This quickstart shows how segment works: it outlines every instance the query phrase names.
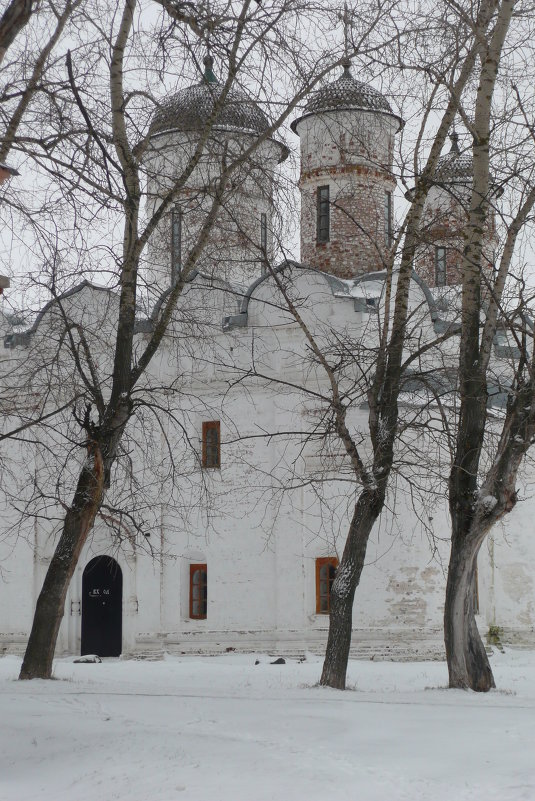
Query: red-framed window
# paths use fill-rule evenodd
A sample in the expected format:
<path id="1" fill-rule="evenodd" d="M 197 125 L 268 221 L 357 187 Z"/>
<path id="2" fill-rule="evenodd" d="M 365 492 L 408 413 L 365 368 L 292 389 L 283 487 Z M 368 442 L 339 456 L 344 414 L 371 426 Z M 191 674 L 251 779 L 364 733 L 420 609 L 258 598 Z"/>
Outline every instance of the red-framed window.
<path id="1" fill-rule="evenodd" d="M 220 421 L 206 421 L 202 423 L 202 466 L 209 469 L 220 468 L 221 464 L 221 450 L 220 427 Z"/>
<path id="2" fill-rule="evenodd" d="M 316 614 L 329 614 L 330 610 L 331 589 L 336 575 L 336 571 L 339 563 L 337 557 L 324 557 L 316 559 Z"/>
<path id="3" fill-rule="evenodd" d="M 205 619 L 207 615 L 207 564 L 190 564 L 190 571 L 189 616 L 193 619 Z"/>

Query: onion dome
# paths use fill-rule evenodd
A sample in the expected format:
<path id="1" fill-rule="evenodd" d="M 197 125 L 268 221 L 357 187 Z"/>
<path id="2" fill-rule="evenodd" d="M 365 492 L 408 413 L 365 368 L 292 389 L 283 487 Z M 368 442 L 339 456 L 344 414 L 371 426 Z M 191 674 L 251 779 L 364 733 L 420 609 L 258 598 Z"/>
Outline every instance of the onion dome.
<path id="1" fill-rule="evenodd" d="M 450 133 L 451 147 L 450 151 L 446 154 L 438 159 L 434 175 L 434 180 L 438 183 L 471 183 L 473 176 L 473 160 L 471 154 L 467 153 L 461 153 L 459 149 L 459 135 L 455 132 Z"/>
<path id="2" fill-rule="evenodd" d="M 345 60 L 343 73 L 338 79 L 314 92 L 305 107 L 303 115 L 291 123 L 291 128 L 295 132 L 300 121 L 312 115 L 341 111 L 363 111 L 379 113 L 388 115 L 396 119 L 400 130 L 403 125 L 401 118 L 394 113 L 390 105 L 384 96 L 372 87 L 357 80 L 351 74 L 349 60 Z"/>
<path id="3" fill-rule="evenodd" d="M 181 90 L 164 101 L 154 114 L 150 129 L 151 135 L 170 131 L 201 132 L 212 117 L 214 106 L 224 88 L 218 81 L 213 71 L 213 60 L 211 56 L 204 57 L 205 71 L 201 82 Z M 233 86 L 228 93 L 224 103 L 218 113 L 213 126 L 213 130 L 246 133 L 261 135 L 271 126 L 267 118 L 259 107 L 242 89 Z"/>

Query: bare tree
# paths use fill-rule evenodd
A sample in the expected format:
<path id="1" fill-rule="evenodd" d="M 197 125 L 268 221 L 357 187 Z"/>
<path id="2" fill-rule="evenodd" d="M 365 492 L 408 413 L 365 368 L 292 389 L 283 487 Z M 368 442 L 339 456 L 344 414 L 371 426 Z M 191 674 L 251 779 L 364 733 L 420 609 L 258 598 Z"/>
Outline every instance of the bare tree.
<path id="1" fill-rule="evenodd" d="M 400 261 L 395 271 L 395 250 L 385 260 L 385 284 L 381 326 L 373 346 L 373 372 L 359 379 L 365 388 L 369 409 L 368 426 L 365 434 L 350 423 L 351 393 L 344 385 L 344 367 L 350 352 L 361 354 L 361 348 L 349 344 L 346 338 L 338 348 L 331 340 L 327 347 L 318 339 L 282 282 L 273 274 L 282 298 L 301 329 L 315 361 L 325 373 L 329 390 L 323 398 L 328 410 L 329 429 L 341 442 L 351 465 L 352 479 L 351 495 L 355 495 L 345 547 L 332 588 L 328 644 L 320 683 L 344 689 L 351 638 L 354 597 L 364 564 L 370 534 L 385 505 L 387 490 L 403 428 L 399 413 L 399 399 L 409 370 L 427 352 L 437 347 L 450 333 L 426 343 L 423 350 L 414 335 L 409 310 L 409 295 L 417 251 L 420 244 L 425 202 L 447 134 L 459 109 L 463 94 L 472 79 L 480 48 L 494 14 L 494 4 L 490 1 L 479 8 L 477 16 L 458 33 L 456 57 L 448 62 L 446 55 L 436 56 L 442 71 L 438 85 L 443 91 L 442 95 L 435 90 L 431 93 L 428 108 L 424 109 L 422 125 L 417 141 L 422 139 L 429 123 L 429 114 L 442 96 L 443 112 L 433 134 L 424 167 L 416 176 L 416 186 L 411 195 L 410 207 L 398 238 L 400 245 Z M 408 26 L 411 40 L 415 37 L 415 28 Z M 410 357 L 405 356 L 407 347 L 413 351 Z M 346 356 L 341 357 L 340 346 Z"/>
<path id="2" fill-rule="evenodd" d="M 316 82 L 337 63 L 336 54 L 310 53 L 297 46 L 303 33 L 301 11 L 307 10 L 307 24 L 324 9 L 291 0 L 266 9 L 247 0 L 238 9 L 215 3 L 184 16 L 173 6 L 171 15 L 160 18 L 159 28 L 136 26 L 136 0 L 125 0 L 120 9 L 84 8 L 86 24 L 82 37 L 63 63 L 56 63 L 57 91 L 47 93 L 37 127 L 14 126 L 8 137 L 54 182 L 37 214 L 22 210 L 33 237 L 33 247 L 47 256 L 40 280 L 61 308 L 67 308 L 62 299 L 72 277 L 95 273 L 95 253 L 111 253 L 110 277 L 117 289 L 116 325 L 110 358 L 99 364 L 88 334 L 67 311 L 59 315 L 61 348 L 56 350 L 53 361 L 68 353 L 76 378 L 70 395 L 64 392 L 54 425 L 67 425 L 65 410 L 76 404 L 65 435 L 76 445 L 70 457 L 79 468 L 61 527 L 61 534 L 40 592 L 20 678 L 49 677 L 67 589 L 81 551 L 98 515 L 102 513 L 120 466 L 120 457 L 129 421 L 138 414 L 149 368 L 167 334 L 178 302 L 200 263 L 213 262 L 217 237 L 211 234 L 226 216 L 232 216 L 233 183 L 239 184 L 241 171 L 250 170 L 256 155 Z M 217 140 L 213 130 L 236 83 L 259 85 L 258 77 L 278 68 L 286 84 L 276 120 L 244 143 L 222 142 L 207 185 L 193 204 L 199 214 L 195 235 L 189 239 L 180 267 L 160 299 L 144 337 L 136 339 L 136 317 L 158 280 L 143 281 L 143 266 L 150 272 L 153 255 L 175 204 L 196 169 L 203 171 L 209 142 Z M 184 71 L 198 70 L 199 40 L 208 39 L 212 53 L 224 57 L 227 76 L 214 91 L 213 107 L 176 175 L 167 176 L 157 204 L 147 191 L 145 181 L 159 172 L 152 162 L 150 120 L 158 109 L 152 102 L 153 86 L 162 70 L 161 42 L 191 59 Z M 131 69 L 147 77 L 147 52 L 150 48 L 157 66 L 144 87 L 131 78 Z M 98 221 L 113 231 L 102 243 L 91 238 Z M 33 422 L 49 423 L 48 409 L 39 408 Z M 213 80 L 212 66 L 208 60 L 204 79 L 209 85 Z M 142 221 L 142 203 L 147 198 L 147 219 Z M 119 248 L 114 233 L 122 226 Z M 86 451 L 81 465 L 75 452 Z M 14 428 L 19 436 L 24 422 Z M 147 50 L 138 56 L 136 46 Z"/>
<path id="3" fill-rule="evenodd" d="M 489 663 L 475 621 L 473 603 L 475 561 L 480 546 L 491 525 L 514 507 L 516 474 L 533 437 L 531 331 L 523 321 L 512 335 L 519 346 L 520 359 L 509 377 L 510 393 L 503 428 L 486 412 L 490 385 L 496 381 L 496 365 L 490 362 L 497 331 L 513 324 L 506 310 L 504 293 L 517 239 L 532 210 L 534 198 L 529 167 L 530 145 L 520 147 L 533 137 L 525 107 L 532 107 L 516 86 L 515 125 L 521 129 L 518 139 L 502 132 L 515 166 L 508 172 L 502 157 L 501 180 L 511 186 L 513 211 L 501 220 L 505 236 L 499 267 L 494 274 L 488 244 L 490 222 L 496 199 L 496 185 L 489 172 L 489 138 L 507 127 L 512 116 L 510 94 L 503 86 L 495 93 L 498 66 L 508 40 L 525 42 L 521 13 L 511 31 L 512 4 L 489 2 L 479 7 L 475 18 L 468 9 L 447 7 L 457 21 L 455 56 L 449 62 L 446 52 L 432 51 L 433 60 L 424 68 L 425 81 L 432 78 L 428 109 L 422 109 L 421 128 L 415 138 L 418 147 L 427 139 L 429 143 L 423 171 L 418 169 L 418 148 L 414 156 L 416 186 L 410 193 L 410 206 L 400 232 L 400 260 L 393 282 L 395 256 L 385 262 L 383 321 L 377 340 L 367 344 L 373 354 L 373 371 L 366 371 L 347 386 L 347 364 L 355 353 L 354 373 L 363 365 L 362 341 L 350 341 L 344 333 L 331 331 L 326 342 L 277 271 L 272 272 L 282 303 L 299 325 L 314 363 L 325 375 L 327 389 L 321 394 L 324 427 L 316 426 L 309 436 L 337 437 L 345 450 L 352 475 L 350 493 L 356 495 L 344 552 L 332 587 L 329 637 L 321 683 L 344 689 L 351 635 L 354 594 L 359 583 L 371 529 L 384 508 L 388 484 L 407 429 L 405 415 L 399 415 L 400 394 L 409 378 L 427 384 L 421 370 L 426 354 L 434 357 L 433 373 L 443 374 L 442 390 L 431 382 L 430 397 L 439 414 L 428 434 L 438 438 L 437 419 L 452 460 L 449 493 L 452 524 L 452 549 L 445 608 L 445 638 L 451 685 L 486 690 L 493 684 Z M 441 181 L 437 163 L 448 131 L 457 115 L 464 121 L 474 141 L 474 170 L 470 185 L 471 200 L 466 207 L 464 197 L 455 200 L 462 213 L 454 237 L 460 243 L 454 259 L 457 265 L 451 277 L 462 285 L 462 306 L 459 323 L 451 321 L 440 336 L 423 344 L 413 333 L 408 304 L 412 270 L 421 266 L 420 250 L 428 237 L 436 236 L 440 219 L 431 220 L 425 203 L 430 188 Z M 455 392 L 451 364 L 441 356 L 440 345 L 459 336 L 459 406 L 440 397 Z M 351 420 L 351 407 L 355 397 L 362 397 L 364 387 L 370 411 L 366 433 Z M 526 319 L 526 297 L 517 297 L 512 320 Z M 444 110 L 439 124 L 431 133 L 430 122 L 441 99 Z M 425 408 L 413 423 L 424 426 Z M 415 75 L 422 64 L 414 65 Z"/>
<path id="4" fill-rule="evenodd" d="M 507 130 L 508 149 L 516 162 L 515 173 L 504 176 L 503 163 L 492 144 L 495 140 L 500 147 L 500 116 L 504 103 L 504 84 L 509 82 L 507 59 L 510 42 L 523 37 L 521 8 L 507 0 L 497 5 L 495 19 L 488 35 L 481 42 L 479 81 L 475 95 L 474 114 L 467 122 L 472 142 L 474 173 L 463 236 L 462 266 L 462 302 L 459 373 L 460 404 L 456 421 L 457 435 L 454 457 L 449 480 L 449 501 L 452 525 L 452 536 L 445 609 L 445 638 L 450 686 L 485 691 L 494 686 L 492 671 L 475 621 L 472 588 L 478 551 L 492 526 L 513 508 L 517 500 L 516 479 L 523 459 L 531 445 L 535 434 L 532 329 L 529 325 L 529 299 L 522 291 L 522 281 L 515 281 L 514 253 L 522 230 L 528 221 L 535 199 L 531 170 L 526 169 L 533 143 L 533 131 L 525 115 L 525 104 L 531 105 L 531 86 L 524 93 L 514 86 L 515 113 L 524 138 L 527 134 L 528 148 L 521 151 L 505 116 L 501 118 Z M 502 252 L 494 274 L 489 276 L 482 247 L 482 233 L 493 202 L 493 157 L 499 174 L 514 188 L 509 217 L 503 220 L 505 230 Z M 497 422 L 488 417 L 487 406 L 490 386 L 493 382 L 492 347 L 499 330 L 508 330 L 511 341 L 518 349 L 518 359 L 513 362 L 507 381 L 508 402 L 503 418 Z M 504 80 L 499 79 L 502 62 L 506 62 Z"/>
<path id="5" fill-rule="evenodd" d="M 120 517 L 128 512 L 111 489 L 127 473 L 129 426 L 149 409 L 168 414 L 155 397 L 151 366 L 176 323 L 176 308 L 200 266 L 212 278 L 221 267 L 221 242 L 240 220 L 232 195 L 246 176 L 259 184 L 266 176 L 263 147 L 333 65 L 342 63 L 342 55 L 300 47 L 313 20 L 325 20 L 323 8 L 302 0 L 288 0 L 268 8 L 245 0 L 239 9 L 216 3 L 194 9 L 189 4 L 159 3 L 165 11 L 156 26 L 139 15 L 135 0 L 125 0 L 119 10 L 68 5 L 86 18 L 85 31 L 65 59 L 48 65 L 46 88 L 29 126 L 24 94 L 12 100 L 11 126 L 6 126 L 8 146 L 16 147 L 50 178 L 37 209 L 21 209 L 34 251 L 45 266 L 36 287 L 48 291 L 59 308 L 57 345 L 45 363 L 52 372 L 67 354 L 73 379 L 65 383 L 63 371 L 54 372 L 54 389 L 44 403 L 30 404 L 10 433 L 20 437 L 34 423 L 47 427 L 52 417 L 71 446 L 69 457 L 73 482 L 61 522 L 61 535 L 41 590 L 20 678 L 49 677 L 68 585 L 97 515 L 106 515 L 120 533 Z M 301 330 L 307 353 L 323 378 L 324 430 L 342 445 L 351 469 L 351 517 L 346 545 L 333 587 L 329 640 L 321 683 L 343 689 L 351 638 L 353 599 L 363 567 L 369 535 L 384 506 L 398 448 L 409 423 L 400 417 L 399 398 L 411 369 L 453 334 L 450 330 L 422 344 L 409 304 L 410 288 L 425 221 L 425 204 L 447 134 L 457 113 L 465 121 L 481 152 L 475 160 L 474 185 L 462 273 L 466 288 L 462 324 L 473 332 L 481 311 L 482 217 L 490 200 L 485 154 L 491 125 L 489 92 L 511 15 L 505 1 L 488 0 L 475 11 L 448 5 L 449 37 L 430 53 L 422 26 L 408 23 L 406 35 L 395 25 L 377 34 L 379 23 L 395 6 L 362 9 L 351 48 L 366 65 L 399 66 L 399 52 L 417 36 L 415 58 L 400 58 L 405 71 L 422 76 L 425 104 L 416 138 L 414 181 L 408 212 L 393 250 L 385 260 L 385 289 L 381 321 L 367 359 L 374 365 L 358 383 L 348 384 L 347 365 L 353 346 L 331 332 L 327 345 L 310 325 L 282 272 L 271 270 L 278 301 Z M 211 110 L 174 173 L 150 140 L 157 120 L 165 120 L 166 106 L 153 100 L 158 79 L 166 76 L 165 60 L 179 57 L 185 79 L 198 71 L 207 47 L 226 64 L 226 76 L 213 92 Z M 115 323 L 102 364 L 91 336 L 68 311 L 64 290 L 85 274 L 94 277 L 100 262 L 116 295 Z M 216 123 L 236 85 L 259 91 L 269 85 L 277 90 L 281 83 L 277 118 L 244 144 L 219 136 Z M 468 362 L 461 364 L 461 400 L 457 452 L 451 480 L 455 526 L 473 524 L 468 512 L 457 513 L 468 496 L 460 477 L 465 471 L 468 422 L 482 411 L 488 375 L 482 374 L 476 395 Z M 503 448 L 512 482 L 532 435 L 525 418 L 524 390 L 532 373 L 525 357 L 515 373 L 509 431 Z M 488 526 L 471 531 L 461 550 L 461 603 L 457 598 L 457 578 L 448 583 L 448 608 L 463 609 L 470 634 L 447 641 L 468 642 L 474 634 L 468 599 L 476 554 Z M 482 336 L 487 355 L 498 322 L 503 290 L 517 235 L 532 209 L 529 191 L 514 218 L 489 305 L 489 323 Z M 196 222 L 171 281 L 162 282 L 160 256 L 177 234 L 173 215 L 177 199 L 185 197 Z M 365 394 L 369 407 L 366 440 L 351 426 L 351 405 Z M 158 302 L 140 338 L 136 319 L 148 300 Z M 213 86 L 213 61 L 206 57 L 204 82 Z M 480 424 L 471 441 L 484 447 L 484 428 Z M 33 72 L 28 85 L 42 88 L 41 74 Z M 185 390 L 179 379 L 171 387 L 177 400 Z M 247 241 L 246 225 L 241 224 L 238 252 Z M 192 175 L 203 174 L 205 180 L 192 192 Z M 102 241 L 92 233 L 101 226 L 108 232 Z M 511 507 L 512 492 L 504 499 L 503 512 Z M 434 20 L 439 31 L 443 22 L 440 8 Z M 485 523 L 494 519 L 484 502 Z M 42 445 L 52 453 L 54 436 Z M 422 73 L 422 52 L 430 57 Z M 463 536 L 454 535 L 454 553 Z M 53 31 L 54 46 L 63 29 Z M 476 464 L 471 479 L 478 485 Z M 520 448 L 518 429 L 525 431 Z"/>
<path id="6" fill-rule="evenodd" d="M 35 8 L 36 3 L 32 0 L 11 0 L 4 12 L 0 20 L 0 64 L 3 59 L 9 47 L 19 33 L 27 23 Z"/>
<path id="7" fill-rule="evenodd" d="M 0 111 L 3 131 L 0 149 L 0 161 L 5 161 L 14 145 L 19 127 L 32 102 L 40 95 L 46 96 L 50 92 L 46 72 L 52 68 L 51 57 L 54 49 L 64 33 L 67 23 L 81 4 L 81 0 L 68 1 L 58 7 L 53 4 L 28 2 L 18 2 L 14 0 L 7 8 L 0 22 L 0 62 L 2 66 L 0 77 L 4 84 L 3 92 L 0 98 Z M 40 28 L 43 33 L 39 50 L 29 58 L 27 50 L 23 46 L 13 48 L 9 62 L 2 64 L 8 48 L 19 34 L 30 21 Z"/>

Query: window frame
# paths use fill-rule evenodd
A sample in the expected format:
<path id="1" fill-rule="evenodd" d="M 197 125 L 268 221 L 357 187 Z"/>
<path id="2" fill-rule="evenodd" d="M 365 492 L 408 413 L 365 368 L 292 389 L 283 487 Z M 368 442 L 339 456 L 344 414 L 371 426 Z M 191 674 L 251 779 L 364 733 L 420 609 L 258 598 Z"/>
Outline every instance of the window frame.
<path id="1" fill-rule="evenodd" d="M 205 469 L 221 469 L 221 429 L 219 420 L 213 420 L 211 421 L 203 421 L 202 426 L 202 467 Z M 217 442 L 214 444 L 208 441 L 210 432 L 217 431 Z M 216 447 L 216 460 L 211 459 L 210 452 L 212 447 Z"/>
<path id="2" fill-rule="evenodd" d="M 171 230 L 170 234 L 171 243 L 171 280 L 173 284 L 177 281 L 181 273 L 182 263 L 181 264 L 182 248 L 182 212 L 179 206 L 175 205 L 171 211 Z"/>
<path id="3" fill-rule="evenodd" d="M 189 580 L 189 618 L 195 620 L 203 620 L 207 618 L 207 563 L 190 563 Z M 204 606 L 204 614 L 194 614 L 193 608 L 194 600 L 193 596 L 194 580 L 194 576 L 197 571 L 202 571 L 204 574 L 204 582 L 200 581 L 199 587 L 206 587 L 206 598 L 202 598 L 198 599 L 199 603 L 202 601 Z"/>
<path id="4" fill-rule="evenodd" d="M 262 256 L 264 259 L 267 258 L 267 215 L 264 211 L 260 215 L 260 247 Z"/>
<path id="5" fill-rule="evenodd" d="M 316 201 L 317 205 L 317 214 L 316 237 L 317 243 L 322 244 L 326 243 L 330 241 L 330 189 L 329 185 L 323 185 L 317 187 Z"/>
<path id="6" fill-rule="evenodd" d="M 334 581 L 339 564 L 338 558 L 333 556 L 316 558 L 315 563 L 316 593 L 316 614 L 326 615 L 330 614 L 330 600 L 332 584 Z M 327 609 L 325 610 L 321 608 L 322 595 L 320 591 L 321 583 L 321 576 L 320 578 L 321 568 L 326 565 L 332 565 L 335 569 L 335 574 L 332 579 L 328 579 L 329 584 L 327 598 Z"/>
<path id="7" fill-rule="evenodd" d="M 386 248 L 390 248 L 392 244 L 392 192 L 385 190 L 384 197 L 384 227 Z"/>
<path id="8" fill-rule="evenodd" d="M 476 562 L 474 570 L 473 578 L 472 593 L 472 599 L 473 611 L 475 615 L 479 615 L 480 613 L 479 583 L 478 567 Z"/>
<path id="9" fill-rule="evenodd" d="M 435 245 L 435 285 L 438 287 L 442 287 L 447 285 L 447 250 L 445 246 L 439 245 Z"/>
<path id="10" fill-rule="evenodd" d="M 262 265 L 261 270 L 262 275 L 267 273 L 268 238 L 267 225 L 267 215 L 265 212 L 261 212 L 260 217 L 260 249 Z"/>

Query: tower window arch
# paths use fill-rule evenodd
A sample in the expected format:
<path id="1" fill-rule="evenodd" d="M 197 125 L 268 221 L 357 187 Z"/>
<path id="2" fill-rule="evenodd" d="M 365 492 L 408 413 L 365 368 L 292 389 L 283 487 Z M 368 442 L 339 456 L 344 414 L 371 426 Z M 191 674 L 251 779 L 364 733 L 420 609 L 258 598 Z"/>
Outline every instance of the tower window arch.
<path id="1" fill-rule="evenodd" d="M 329 185 L 317 187 L 317 243 L 324 243 L 330 241 L 330 198 Z"/>
<path id="2" fill-rule="evenodd" d="M 392 193 L 389 191 L 385 191 L 384 196 L 384 224 L 385 242 L 387 247 L 390 248 L 392 244 Z"/>
<path id="3" fill-rule="evenodd" d="M 268 238 L 267 221 L 267 213 L 261 213 L 260 218 L 260 240 L 261 262 L 261 271 L 264 275 L 267 271 Z"/>
<path id="4" fill-rule="evenodd" d="M 179 207 L 175 206 L 171 212 L 171 280 L 173 285 L 176 282 L 181 272 L 182 248 L 182 213 Z"/>
<path id="5" fill-rule="evenodd" d="M 261 250 L 262 258 L 267 258 L 267 217 L 266 213 L 261 213 L 260 218 L 260 238 Z"/>
<path id="6" fill-rule="evenodd" d="M 435 280 L 436 286 L 446 286 L 447 280 L 446 282 L 447 275 L 446 248 L 443 246 L 435 246 Z"/>

